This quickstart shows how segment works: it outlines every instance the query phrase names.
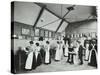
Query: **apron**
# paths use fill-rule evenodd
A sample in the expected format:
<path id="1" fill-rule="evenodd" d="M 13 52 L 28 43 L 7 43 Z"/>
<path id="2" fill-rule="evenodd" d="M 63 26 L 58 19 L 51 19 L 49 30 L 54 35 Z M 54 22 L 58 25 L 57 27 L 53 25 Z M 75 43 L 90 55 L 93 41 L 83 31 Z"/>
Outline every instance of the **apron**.
<path id="1" fill-rule="evenodd" d="M 68 44 L 66 43 L 65 47 L 65 51 L 64 55 L 67 56 L 68 56 Z"/>
<path id="2" fill-rule="evenodd" d="M 32 65 L 33 57 L 33 52 L 30 52 L 27 58 L 26 62 L 25 69 L 32 69 Z"/>
<path id="3" fill-rule="evenodd" d="M 48 45 L 46 47 L 45 59 L 45 63 L 49 63 L 50 61 L 49 62 L 50 56 L 49 49 L 50 51 L 50 49 Z"/>
<path id="4" fill-rule="evenodd" d="M 34 50 L 34 45 L 33 47 L 31 46 L 32 51 L 29 53 L 26 60 L 25 69 L 32 69 L 33 56 Z"/>
<path id="5" fill-rule="evenodd" d="M 58 45 L 56 50 L 55 59 L 56 60 L 60 60 L 60 52 L 59 45 Z"/>
<path id="6" fill-rule="evenodd" d="M 75 53 L 76 55 L 74 57 L 74 63 L 75 65 L 79 64 L 78 54 L 79 46 L 76 48 L 75 49 Z"/>
<path id="7" fill-rule="evenodd" d="M 85 59 L 88 60 L 89 58 L 89 52 L 88 47 L 89 49 L 89 44 L 86 44 L 86 50 Z"/>

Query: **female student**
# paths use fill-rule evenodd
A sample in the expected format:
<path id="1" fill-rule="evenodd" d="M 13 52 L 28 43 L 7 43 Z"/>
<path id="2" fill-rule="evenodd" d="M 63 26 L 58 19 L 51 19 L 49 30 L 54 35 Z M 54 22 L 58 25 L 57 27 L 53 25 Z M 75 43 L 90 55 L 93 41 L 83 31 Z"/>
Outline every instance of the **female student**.
<path id="1" fill-rule="evenodd" d="M 27 57 L 25 67 L 26 70 L 31 70 L 36 68 L 34 64 L 36 63 L 35 55 L 34 51 L 35 53 L 35 46 L 33 42 L 33 41 L 28 42 L 30 43 L 30 47 L 29 45 L 26 49 Z"/>
<path id="2" fill-rule="evenodd" d="M 75 54 L 74 59 L 74 64 L 77 65 L 79 63 L 78 56 L 79 44 L 77 40 L 75 40 L 75 44 L 74 47 L 75 45 L 74 50 Z"/>
<path id="3" fill-rule="evenodd" d="M 50 46 L 49 41 L 46 41 L 45 50 L 45 64 L 50 64 L 51 63 L 50 50 Z"/>
<path id="4" fill-rule="evenodd" d="M 42 57 L 40 53 L 40 49 L 41 49 L 38 42 L 34 45 L 36 45 L 35 51 L 36 63 L 36 67 L 42 64 Z"/>
<path id="5" fill-rule="evenodd" d="M 63 57 L 63 42 L 61 40 L 59 46 L 60 44 L 60 49 L 59 47 L 60 51 L 60 59 L 64 58 Z"/>
<path id="6" fill-rule="evenodd" d="M 79 41 L 79 45 L 78 56 L 80 61 L 79 65 L 82 65 L 83 63 L 83 53 L 85 49 L 84 48 L 82 43 L 80 42 L 82 41 Z"/>
<path id="7" fill-rule="evenodd" d="M 89 50 L 90 40 L 87 39 L 89 38 L 87 38 L 84 43 L 85 51 L 85 60 L 88 61 L 89 59 Z"/>
<path id="8" fill-rule="evenodd" d="M 92 39 L 91 41 L 90 50 L 89 63 L 89 65 L 96 67 L 97 67 L 97 40 L 96 39 Z"/>
<path id="9" fill-rule="evenodd" d="M 65 47 L 65 51 L 64 56 L 68 56 L 68 50 L 69 44 L 68 46 L 68 41 L 66 41 Z"/>
<path id="10" fill-rule="evenodd" d="M 73 59 L 74 54 L 73 51 L 74 53 L 73 42 L 71 42 L 68 49 L 69 50 L 68 53 L 68 57 L 67 62 L 71 64 L 74 64 L 74 60 Z"/>
<path id="11" fill-rule="evenodd" d="M 60 43 L 61 42 L 57 41 L 57 44 L 55 56 L 55 61 L 59 61 L 61 57 L 60 56 Z"/>

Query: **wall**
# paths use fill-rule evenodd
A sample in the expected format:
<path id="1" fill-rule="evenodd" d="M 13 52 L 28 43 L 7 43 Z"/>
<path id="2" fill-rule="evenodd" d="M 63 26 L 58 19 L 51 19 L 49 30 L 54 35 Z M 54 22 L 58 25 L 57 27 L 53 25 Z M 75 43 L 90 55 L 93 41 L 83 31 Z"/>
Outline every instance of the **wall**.
<path id="1" fill-rule="evenodd" d="M 22 28 L 25 28 L 30 29 L 30 33 L 31 32 L 29 36 L 33 35 L 33 27 L 32 29 L 33 26 L 22 23 L 17 22 L 13 22 L 13 25 L 12 25 L 14 29 L 14 34 L 17 35 L 21 35 L 22 33 Z"/>
<path id="2" fill-rule="evenodd" d="M 34 33 L 33 28 L 33 26 L 27 24 L 16 22 L 12 22 L 11 26 L 12 24 L 11 28 L 12 27 L 11 35 L 12 34 L 13 35 L 24 36 L 33 37 L 33 41 L 36 42 L 34 41 L 35 37 L 31 35 L 35 34 Z M 14 50 L 14 54 L 16 54 L 16 50 L 17 52 L 19 48 L 20 47 L 24 48 L 28 46 L 29 44 L 30 39 L 22 39 L 24 38 L 20 39 L 16 38 L 18 39 L 13 39 L 12 37 L 11 42 L 11 49 Z M 32 34 L 27 35 L 23 35 L 22 32 L 22 28 L 25 28 L 30 29 L 31 33 Z M 50 39 L 50 42 L 54 45 L 52 46 L 56 46 L 54 44 L 54 39 L 52 42 Z M 48 31 L 50 30 L 42 29 Z M 53 37 L 48 37 L 51 38 Z M 51 32 L 52 32 L 52 31 L 51 30 Z"/>
<path id="3" fill-rule="evenodd" d="M 33 29 L 31 25 L 29 25 L 22 23 L 16 22 L 12 22 L 12 25 L 11 23 L 12 27 L 11 25 L 12 29 L 11 34 L 14 35 L 18 35 L 18 36 L 22 35 L 22 28 L 26 28 L 31 30 L 30 31 L 31 33 L 27 36 L 32 37 L 33 33 Z M 16 53 L 16 52 L 19 48 L 20 47 L 25 47 L 29 45 L 29 41 L 31 41 L 29 39 L 25 40 L 27 39 L 11 39 L 11 49 L 15 51 L 13 52 Z M 24 36 L 24 35 L 23 34 L 23 36 Z"/>
<path id="4" fill-rule="evenodd" d="M 73 34 L 86 33 L 97 32 L 97 21 L 95 20 L 88 20 L 86 21 L 78 22 L 69 24 L 66 28 L 65 31 L 66 34 Z"/>
<path id="5" fill-rule="evenodd" d="M 38 16 L 41 9 L 40 7 L 32 2 L 16 2 L 15 0 L 14 5 L 14 9 L 12 11 L 14 12 L 11 12 L 15 14 L 11 16 L 13 17 L 14 15 L 14 19 L 11 21 L 15 21 L 27 24 L 32 25 L 34 25 L 35 21 L 36 21 L 37 17 Z"/>

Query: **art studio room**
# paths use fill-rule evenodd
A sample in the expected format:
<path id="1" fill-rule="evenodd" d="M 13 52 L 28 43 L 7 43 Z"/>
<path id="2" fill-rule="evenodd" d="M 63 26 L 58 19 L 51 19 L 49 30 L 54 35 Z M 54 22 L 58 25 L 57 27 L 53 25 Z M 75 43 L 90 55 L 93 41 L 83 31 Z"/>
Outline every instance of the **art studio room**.
<path id="1" fill-rule="evenodd" d="M 78 5 L 68 4 L 61 4 L 49 3 L 29 2 L 28 2 L 15 1 L 11 3 L 11 72 L 14 73 L 31 73 L 46 72 L 65 71 L 82 70 L 86 70 L 97 69 L 98 66 L 97 61 L 98 50 L 97 46 L 98 42 L 97 35 L 97 7 L 95 6 Z"/>

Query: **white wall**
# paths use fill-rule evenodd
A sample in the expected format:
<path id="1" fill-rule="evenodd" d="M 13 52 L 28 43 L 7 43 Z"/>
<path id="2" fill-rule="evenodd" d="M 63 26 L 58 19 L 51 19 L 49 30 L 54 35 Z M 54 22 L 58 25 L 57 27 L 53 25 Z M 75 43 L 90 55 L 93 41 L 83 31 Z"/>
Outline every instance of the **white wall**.
<path id="1" fill-rule="evenodd" d="M 97 32 L 97 21 L 93 20 L 95 21 L 89 21 L 77 23 L 73 23 L 68 25 L 65 31 L 66 31 L 66 34 L 72 34 L 85 33 Z"/>
<path id="2" fill-rule="evenodd" d="M 16 21 L 22 23 L 29 24 L 30 25 L 34 25 L 34 24 L 41 9 L 40 7 L 32 2 L 14 2 L 14 21 Z"/>

